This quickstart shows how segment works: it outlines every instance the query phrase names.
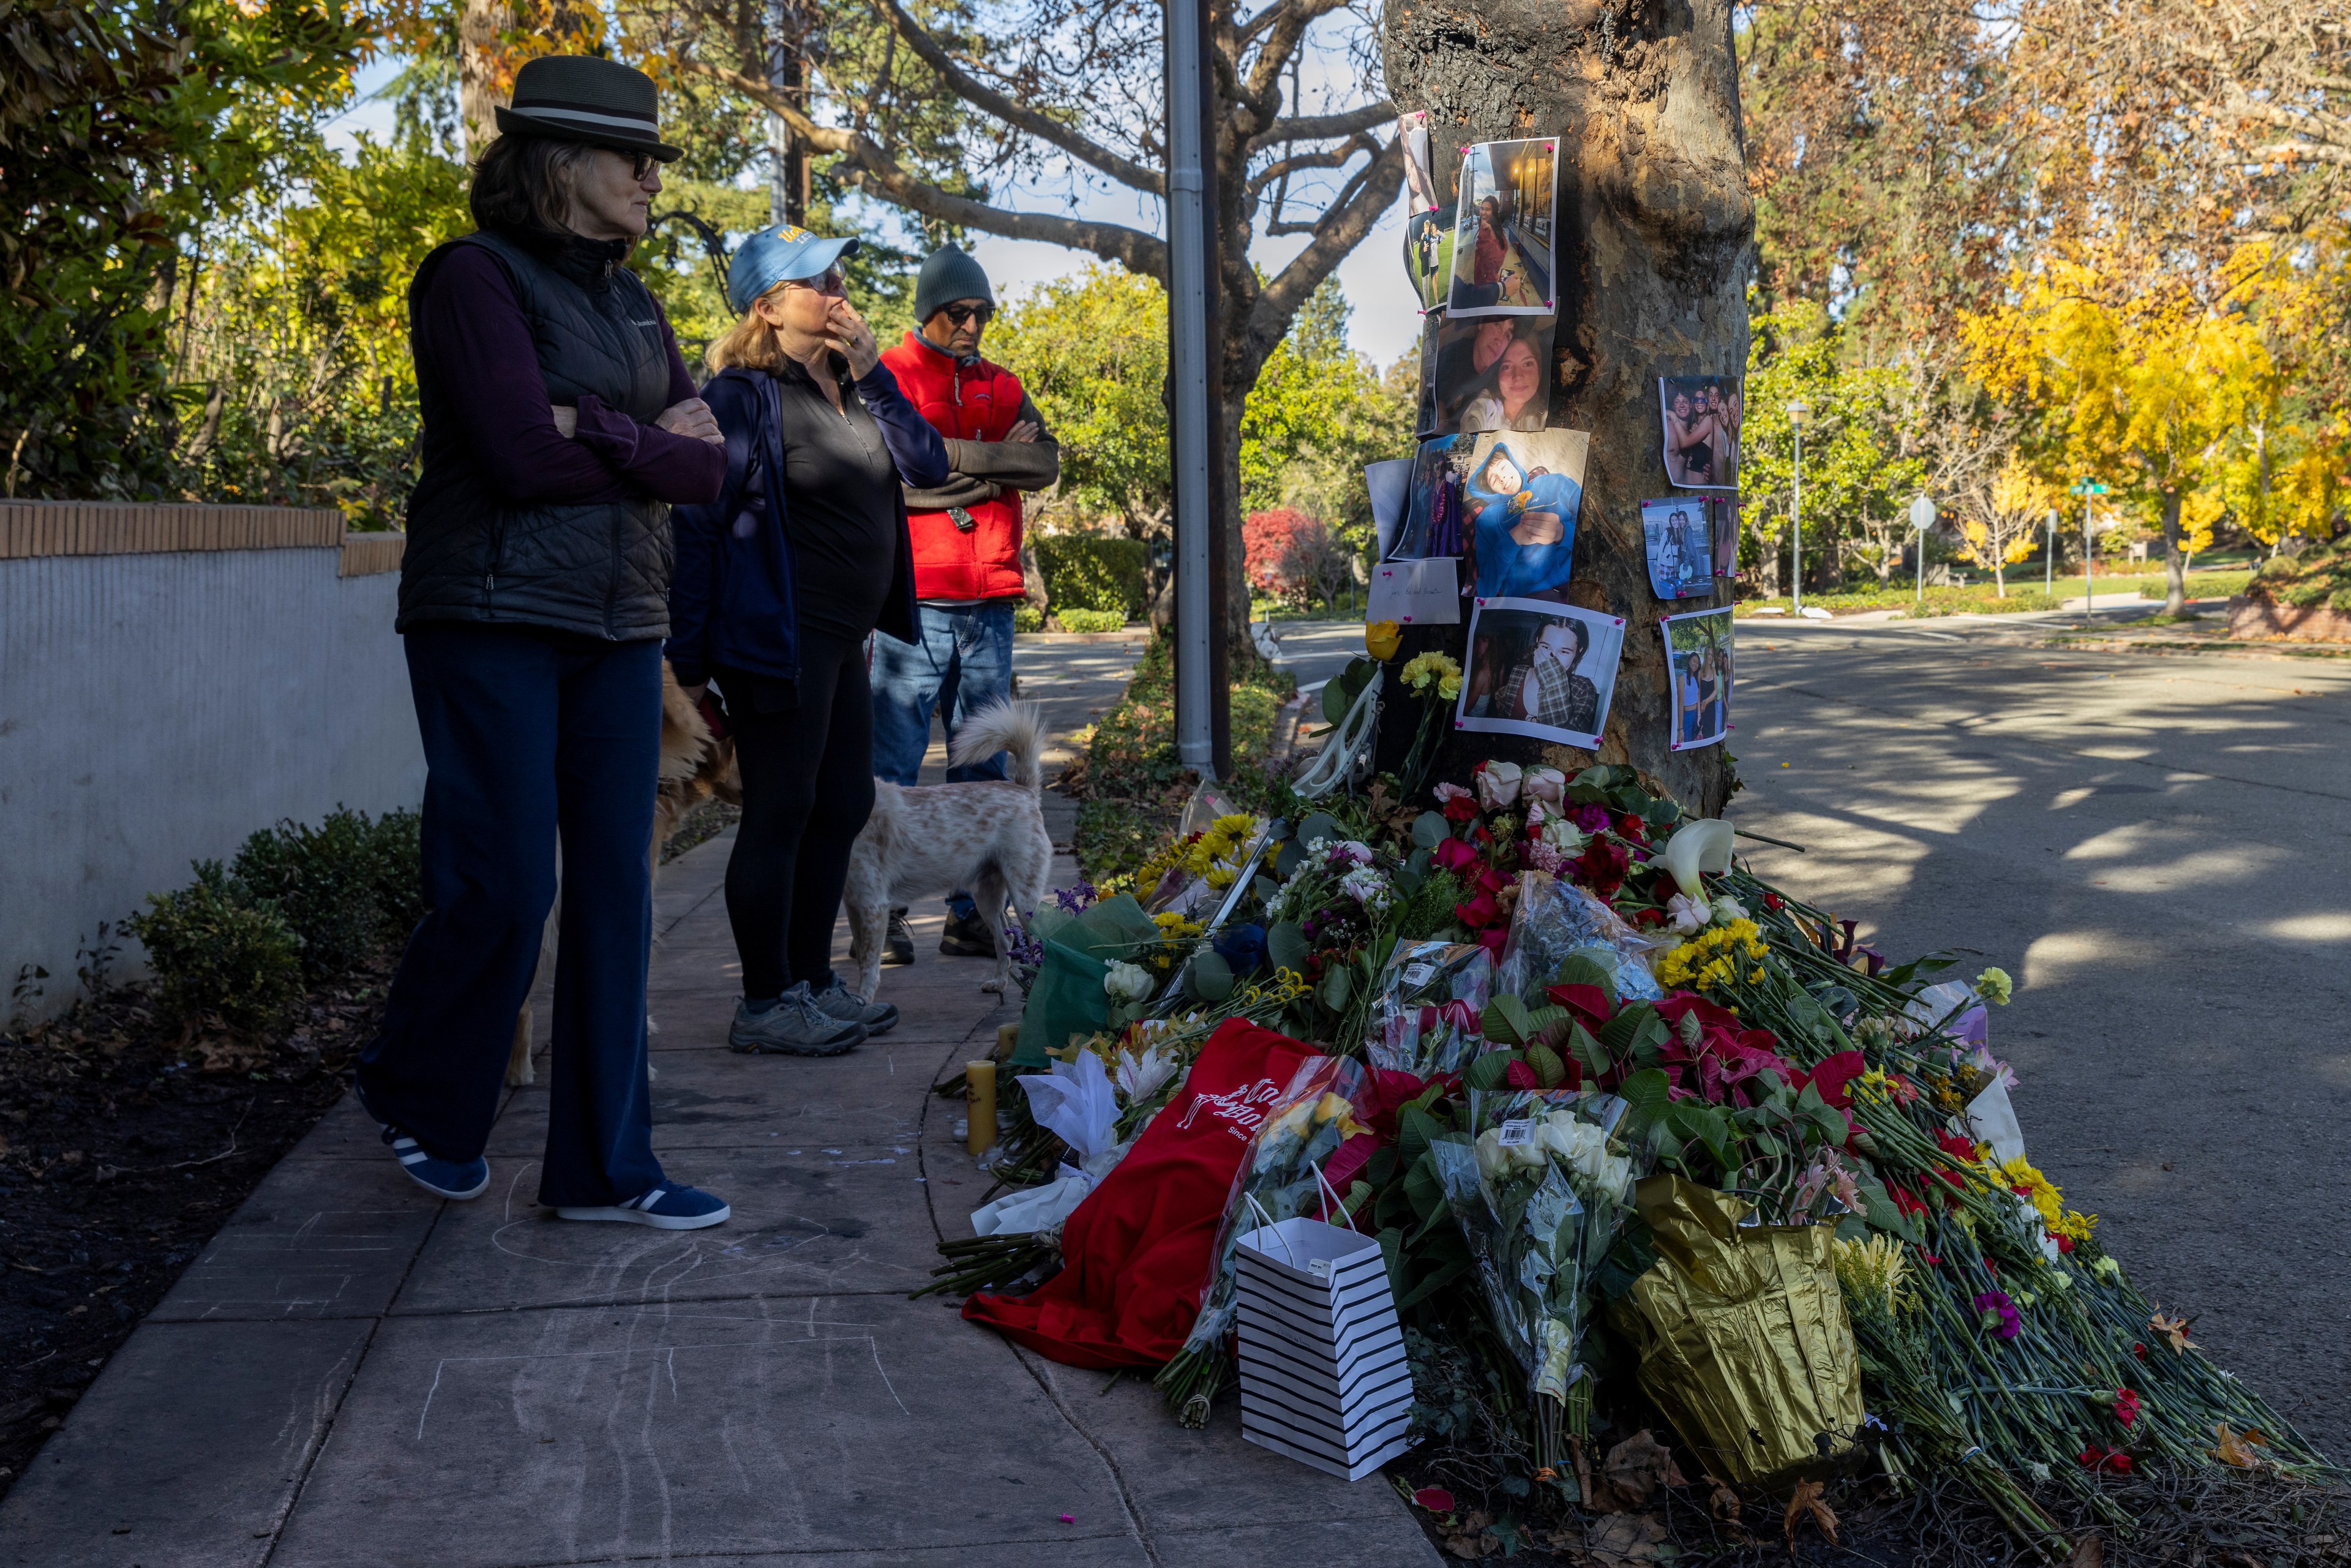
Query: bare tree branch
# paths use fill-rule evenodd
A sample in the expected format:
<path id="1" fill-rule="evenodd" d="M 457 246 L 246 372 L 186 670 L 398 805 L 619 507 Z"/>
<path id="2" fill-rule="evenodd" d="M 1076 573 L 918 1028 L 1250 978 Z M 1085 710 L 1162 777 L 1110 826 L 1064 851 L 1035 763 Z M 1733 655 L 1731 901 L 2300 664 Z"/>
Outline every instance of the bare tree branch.
<path id="1" fill-rule="evenodd" d="M 946 87 L 973 106 L 1063 151 L 1079 161 L 1134 188 L 1157 196 L 1165 194 L 1162 172 L 1112 152 L 1064 122 L 1037 112 L 984 83 L 958 66 L 935 39 L 894 0 L 871 0 L 893 30 L 940 77 Z"/>
<path id="2" fill-rule="evenodd" d="M 846 169 L 859 183 L 891 201 L 941 221 L 1014 238 L 1039 240 L 1088 252 L 1116 262 L 1134 273 L 1166 279 L 1165 243 L 1155 235 L 1123 225 L 1038 214 L 1010 212 L 949 193 L 910 173 L 883 149 L 859 131 L 818 124 L 756 78 L 695 58 L 685 62 L 686 68 L 723 84 L 782 118 L 795 134 L 815 149 L 841 155 Z"/>
<path id="3" fill-rule="evenodd" d="M 1341 113 L 1275 120 L 1250 140 L 1250 152 L 1282 143 L 1355 135 L 1395 120 L 1397 112 L 1393 103 L 1384 100 Z"/>
<path id="4" fill-rule="evenodd" d="M 1353 195 L 1334 204 L 1319 225 L 1311 242 L 1259 292 L 1249 308 L 1247 331 L 1260 359 L 1279 341 L 1299 308 L 1345 256 L 1368 234 L 1384 210 L 1396 200 L 1402 187 L 1405 154 L 1402 138 L 1392 138 L 1353 183 Z"/>

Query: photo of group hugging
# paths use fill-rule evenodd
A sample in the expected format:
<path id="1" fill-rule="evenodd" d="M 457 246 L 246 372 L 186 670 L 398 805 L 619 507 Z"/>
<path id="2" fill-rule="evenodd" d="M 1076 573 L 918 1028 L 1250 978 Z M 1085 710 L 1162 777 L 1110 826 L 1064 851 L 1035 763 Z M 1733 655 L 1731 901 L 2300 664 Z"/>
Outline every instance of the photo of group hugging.
<path id="1" fill-rule="evenodd" d="M 1661 618 L 1673 700 L 1674 730 L 1671 750 L 1694 749 L 1721 741 L 1727 733 L 1732 675 L 1733 612 L 1727 607 Z"/>
<path id="2" fill-rule="evenodd" d="M 1740 378 L 1734 375 L 1661 377 L 1659 382 L 1664 456 L 1668 484 L 1679 488 L 1737 489 L 1743 397 Z"/>

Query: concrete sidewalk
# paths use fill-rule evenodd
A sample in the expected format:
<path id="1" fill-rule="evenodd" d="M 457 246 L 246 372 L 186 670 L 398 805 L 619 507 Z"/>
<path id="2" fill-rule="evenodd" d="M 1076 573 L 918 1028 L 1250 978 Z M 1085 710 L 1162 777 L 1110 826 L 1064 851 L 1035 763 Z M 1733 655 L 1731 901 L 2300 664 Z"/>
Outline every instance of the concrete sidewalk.
<path id="1" fill-rule="evenodd" d="M 363 1564 L 504 1568 L 558 1563 L 1096 1565 L 1405 1563 L 1438 1561 L 1384 1479 L 1349 1485 L 1243 1443 L 1229 1403 L 1205 1433 L 1180 1430 L 1145 1385 L 1048 1364 L 961 1320 L 948 1301 L 907 1301 L 987 1186 L 954 1134 L 962 1107 L 927 1092 L 1017 1015 L 977 988 L 990 966 L 936 956 L 936 915 L 916 925 L 918 964 L 883 973 L 882 993 L 905 1014 L 897 1030 L 845 1058 L 820 1061 L 737 1057 L 723 1049 L 737 971 L 719 889 L 731 836 L 703 845 L 663 871 L 653 971 L 655 1143 L 671 1175 L 728 1197 L 731 1223 L 687 1235 L 554 1221 L 534 1207 L 546 1082 L 509 1096 L 491 1143 L 492 1191 L 475 1203 L 437 1203 L 404 1180 L 348 1097 L 271 1175 L 107 1368 L 0 1509 L 0 1563 L 125 1568 Z"/>

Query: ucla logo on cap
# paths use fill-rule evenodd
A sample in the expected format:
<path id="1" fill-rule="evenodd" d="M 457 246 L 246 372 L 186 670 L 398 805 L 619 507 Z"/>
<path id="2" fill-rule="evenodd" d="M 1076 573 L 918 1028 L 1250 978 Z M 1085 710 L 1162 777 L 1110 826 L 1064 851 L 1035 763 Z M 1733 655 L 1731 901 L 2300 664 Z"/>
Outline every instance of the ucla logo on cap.
<path id="1" fill-rule="evenodd" d="M 789 225 L 780 225 L 772 231 L 783 243 L 799 244 L 812 237 L 809 232 L 797 226 Z"/>

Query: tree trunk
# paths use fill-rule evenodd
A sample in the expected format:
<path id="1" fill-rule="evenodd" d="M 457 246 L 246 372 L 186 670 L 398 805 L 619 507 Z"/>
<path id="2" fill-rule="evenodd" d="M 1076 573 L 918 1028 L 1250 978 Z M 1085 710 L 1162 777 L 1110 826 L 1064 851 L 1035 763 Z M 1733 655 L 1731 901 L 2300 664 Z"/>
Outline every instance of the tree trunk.
<path id="1" fill-rule="evenodd" d="M 2174 488 L 2166 492 L 2163 499 L 2162 531 L 2166 552 L 2166 615 L 2178 616 L 2185 612 L 2185 577 L 2180 521 L 2183 496 Z"/>
<path id="2" fill-rule="evenodd" d="M 1668 749 L 1674 712 L 1658 617 L 1729 603 L 1728 581 L 1709 599 L 1660 604 L 1648 581 L 1639 502 L 1665 492 L 1657 377 L 1744 373 L 1750 350 L 1746 288 L 1751 270 L 1753 216 L 1744 166 L 1729 0 L 1666 5 L 1615 0 L 1387 0 L 1383 37 L 1385 77 L 1400 110 L 1429 109 L 1439 191 L 1455 190 L 1461 144 L 1541 136 L 1558 141 L 1559 181 L 1554 268 L 1559 313 L 1549 423 L 1591 432 L 1569 601 L 1625 619 L 1623 656 L 1598 753 L 1514 737 L 1456 732 L 1446 746 L 1436 777 L 1461 780 L 1479 758 L 1547 761 L 1572 770 L 1596 761 L 1632 763 L 1648 786 L 1700 815 L 1719 815 L 1732 786 L 1727 743 L 1678 753 Z M 1466 626 L 1407 630 L 1406 654 L 1432 645 L 1462 656 Z M 1382 761 L 1408 746 L 1417 699 L 1409 699 L 1383 727 Z"/>
<path id="3" fill-rule="evenodd" d="M 500 83 L 498 68 L 501 36 L 514 26 L 513 11 L 506 0 L 463 0 L 459 22 L 458 61 L 460 110 L 465 157 L 475 162 L 497 134 L 495 109 L 510 101 L 510 92 Z"/>

